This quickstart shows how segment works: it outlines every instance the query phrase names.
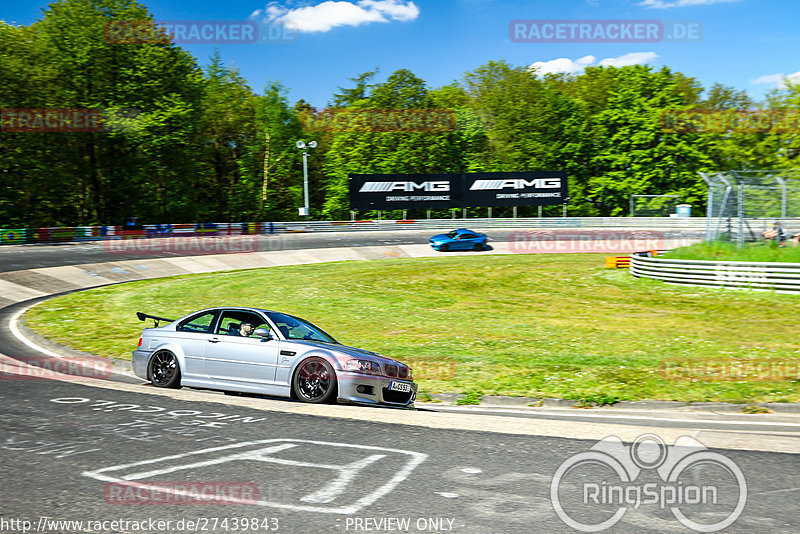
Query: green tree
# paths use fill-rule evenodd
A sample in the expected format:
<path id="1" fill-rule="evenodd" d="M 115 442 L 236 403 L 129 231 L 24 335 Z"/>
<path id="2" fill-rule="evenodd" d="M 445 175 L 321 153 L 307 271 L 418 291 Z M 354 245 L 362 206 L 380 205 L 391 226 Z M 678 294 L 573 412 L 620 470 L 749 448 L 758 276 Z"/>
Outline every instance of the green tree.
<path id="1" fill-rule="evenodd" d="M 366 126 L 333 131 L 325 140 L 330 144 L 325 156 L 324 170 L 326 177 L 323 216 L 340 220 L 348 215 L 348 175 L 358 173 L 451 173 L 464 171 L 464 152 L 466 144 L 453 118 L 457 116 L 449 107 L 449 97 L 457 97 L 457 90 L 442 91 L 433 96 L 424 81 L 404 68 L 390 75 L 385 82 L 371 85 L 366 93 L 358 86 L 351 91 L 342 89 L 343 93 L 359 95 L 347 109 L 378 114 L 395 126 L 373 127 L 369 120 Z M 419 123 L 409 126 L 420 110 L 438 111 L 438 117 L 450 121 L 432 127 Z M 387 216 L 401 217 L 401 211 L 387 213 Z M 363 83 L 363 75 L 353 81 Z M 462 94 L 459 103 L 464 101 Z"/>
<path id="2" fill-rule="evenodd" d="M 599 200 L 600 214 L 613 216 L 627 213 L 628 198 L 633 194 L 678 194 L 683 202 L 701 205 L 704 201 L 705 187 L 697 171 L 708 170 L 712 163 L 703 150 L 703 144 L 696 134 L 682 132 L 672 133 L 665 131 L 662 122 L 662 114 L 668 109 L 682 109 L 696 104 L 700 88 L 697 82 L 665 67 L 656 71 L 646 65 L 618 68 L 603 68 L 603 73 L 594 73 L 595 67 L 586 69 L 591 81 L 598 81 L 607 87 L 605 105 L 592 114 L 586 135 L 592 144 L 591 156 L 588 161 L 585 190 L 586 195 Z M 601 104 L 595 92 L 589 91 L 595 98 L 586 103 L 593 107 Z"/>
<path id="3" fill-rule="evenodd" d="M 248 169 L 246 162 L 256 138 L 255 115 L 255 105 L 256 97 L 236 69 L 223 66 L 220 53 L 216 50 L 205 70 L 203 98 L 200 103 L 202 118 L 199 140 L 202 148 L 201 169 L 201 181 L 197 196 L 201 210 L 198 214 L 199 220 L 235 221 L 254 218 L 258 210 L 259 183 L 257 173 Z"/>

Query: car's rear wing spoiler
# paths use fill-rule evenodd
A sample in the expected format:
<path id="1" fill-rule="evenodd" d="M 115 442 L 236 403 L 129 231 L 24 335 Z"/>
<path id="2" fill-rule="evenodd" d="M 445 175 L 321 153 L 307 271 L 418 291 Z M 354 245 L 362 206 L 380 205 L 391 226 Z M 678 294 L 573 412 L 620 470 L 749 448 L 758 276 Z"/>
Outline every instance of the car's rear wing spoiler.
<path id="1" fill-rule="evenodd" d="M 154 319 L 155 328 L 159 326 L 159 322 L 163 321 L 169 323 L 174 322 L 174 320 L 156 316 L 146 314 L 141 312 L 136 313 L 137 318 L 141 321 L 145 321 L 147 319 Z"/>

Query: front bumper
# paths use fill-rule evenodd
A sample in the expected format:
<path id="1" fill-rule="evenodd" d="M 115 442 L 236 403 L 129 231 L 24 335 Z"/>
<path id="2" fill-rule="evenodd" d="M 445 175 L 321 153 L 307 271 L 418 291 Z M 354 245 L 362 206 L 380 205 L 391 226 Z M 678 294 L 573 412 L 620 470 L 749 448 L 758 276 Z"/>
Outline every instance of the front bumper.
<path id="1" fill-rule="evenodd" d="M 380 404 L 405 407 L 413 405 L 419 387 L 413 381 L 388 378 L 345 371 L 337 371 L 338 385 L 338 401 L 343 402 L 348 402 L 364 404 Z M 400 392 L 389 390 L 391 382 L 407 384 L 411 387 L 411 392 Z"/>

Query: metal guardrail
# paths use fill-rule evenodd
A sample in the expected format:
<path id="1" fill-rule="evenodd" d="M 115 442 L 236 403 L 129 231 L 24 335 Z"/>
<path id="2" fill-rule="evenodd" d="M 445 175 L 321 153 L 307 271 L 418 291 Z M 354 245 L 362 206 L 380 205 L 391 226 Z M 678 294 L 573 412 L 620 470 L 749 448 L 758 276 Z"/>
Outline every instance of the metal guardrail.
<path id="1" fill-rule="evenodd" d="M 591 229 L 637 229 L 705 231 L 705 218 L 634 217 L 549 217 L 545 218 L 476 218 L 392 220 L 332 221 L 289 222 L 277 223 L 290 231 L 353 231 L 417 229 L 421 230 L 452 229 L 462 227 L 473 227 L 477 229 L 508 228 L 533 229 L 574 229 L 578 228 Z"/>
<path id="2" fill-rule="evenodd" d="M 693 232 L 704 231 L 706 222 L 703 218 L 633 217 L 567 217 L 563 218 L 485 218 L 385 220 L 326 221 L 257 222 L 211 223 L 186 223 L 157 225 L 149 224 L 131 229 L 123 226 L 100 226 L 21 228 L 0 228 L 0 244 L 51 243 L 121 239 L 158 238 L 180 236 L 255 235 L 295 232 L 378 231 L 426 230 L 444 230 L 468 226 L 477 229 L 517 228 L 526 230 L 547 229 L 619 229 L 689 231 Z"/>
<path id="3" fill-rule="evenodd" d="M 683 260 L 655 257 L 649 257 L 633 254 L 631 258 L 630 272 L 633 276 L 662 280 L 669 283 L 711 287 L 742 288 L 774 291 L 780 293 L 800 293 L 800 263 L 726 261 L 692 260 Z"/>

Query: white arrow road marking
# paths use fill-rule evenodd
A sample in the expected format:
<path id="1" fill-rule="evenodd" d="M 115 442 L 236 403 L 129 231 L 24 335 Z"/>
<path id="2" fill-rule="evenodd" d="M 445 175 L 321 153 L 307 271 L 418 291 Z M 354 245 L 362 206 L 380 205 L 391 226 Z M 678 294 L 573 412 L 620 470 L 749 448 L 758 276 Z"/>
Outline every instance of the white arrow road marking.
<path id="1" fill-rule="evenodd" d="M 335 479 L 325 487 L 312 494 L 302 497 L 300 500 L 304 502 L 319 503 L 328 503 L 332 501 L 345 491 L 348 485 L 362 469 L 380 459 L 384 458 L 386 455 L 372 455 L 361 460 L 353 462 L 344 466 L 333 468 L 340 472 L 339 478 Z"/>
<path id="2" fill-rule="evenodd" d="M 388 494 L 409 476 L 418 465 L 425 461 L 427 455 L 419 452 L 370 446 L 296 439 L 272 439 L 238 443 L 178 454 L 84 472 L 83 475 L 97 480 L 135 487 L 146 486 L 149 490 L 156 489 L 178 495 L 189 495 L 190 491 L 177 490 L 173 487 L 158 487 L 158 480 L 151 483 L 135 482 L 155 476 L 239 461 L 257 461 L 282 465 L 326 469 L 338 472 L 338 477 L 317 491 L 301 498 L 302 504 L 261 500 L 245 500 L 240 503 L 300 511 L 340 514 L 353 514 Z M 342 465 L 306 462 L 274 457 L 275 453 L 304 446 L 315 445 L 329 447 L 362 450 L 373 454 L 350 463 Z M 402 465 L 393 471 L 391 478 L 382 485 L 369 485 L 369 492 L 349 504 L 338 506 L 322 506 L 342 496 L 358 495 L 358 490 L 352 487 L 351 483 L 358 475 L 381 459 L 398 455 L 404 456 Z M 153 468 L 143 471 L 125 472 L 148 465 Z M 185 459 L 198 459 L 204 456 L 211 458 L 183 463 Z M 156 468 L 158 463 L 166 463 L 166 467 Z M 235 498 L 228 502 L 237 502 Z"/>

